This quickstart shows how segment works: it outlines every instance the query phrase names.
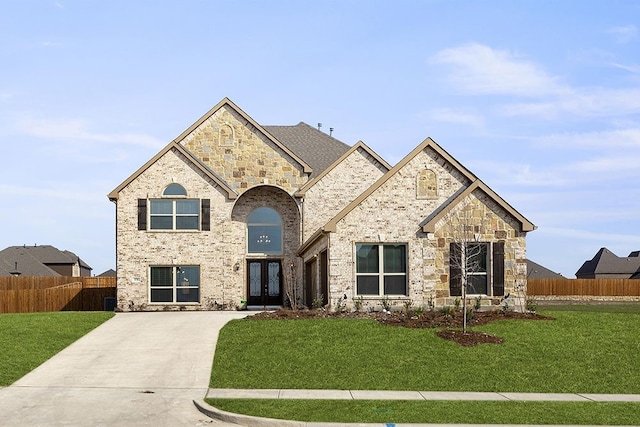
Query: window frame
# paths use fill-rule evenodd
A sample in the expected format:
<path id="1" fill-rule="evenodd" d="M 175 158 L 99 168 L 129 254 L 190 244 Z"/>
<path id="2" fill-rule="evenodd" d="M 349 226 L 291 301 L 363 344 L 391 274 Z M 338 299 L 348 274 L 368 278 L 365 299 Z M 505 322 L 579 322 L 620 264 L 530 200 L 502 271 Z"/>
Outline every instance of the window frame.
<path id="1" fill-rule="evenodd" d="M 201 269 L 200 265 L 188 264 L 182 265 L 153 265 L 149 266 L 148 300 L 149 304 L 178 305 L 196 305 L 200 304 L 201 296 Z M 188 285 L 178 284 L 178 278 L 181 269 L 197 269 L 197 285 Z M 171 269 L 171 285 L 154 285 L 153 280 L 154 276 L 153 269 Z M 186 291 L 190 293 L 192 289 L 197 289 L 197 300 L 193 301 L 179 301 L 179 290 Z M 154 301 L 153 295 L 154 291 L 171 290 L 171 301 Z"/>
<path id="2" fill-rule="evenodd" d="M 169 231 L 190 232 L 201 231 L 202 211 L 202 200 L 183 197 L 173 196 L 169 198 L 153 198 L 149 199 L 148 219 L 148 226 L 150 231 Z M 197 202 L 197 207 L 196 212 L 186 214 L 182 213 L 178 213 L 178 202 Z M 154 202 L 171 202 L 171 213 L 153 213 Z M 164 218 L 171 217 L 171 228 L 154 228 L 153 223 L 153 218 Z M 196 218 L 196 228 L 178 228 L 178 218 Z"/>
<path id="3" fill-rule="evenodd" d="M 464 247 L 465 255 L 465 261 L 467 269 L 466 276 L 466 295 L 471 296 L 479 296 L 484 295 L 489 296 L 493 296 L 493 284 L 492 284 L 490 271 L 492 267 L 491 250 L 491 242 L 466 242 Z M 469 246 L 476 246 L 484 248 L 480 251 L 484 252 L 484 271 L 469 271 L 469 262 L 476 262 L 468 258 Z M 471 277 L 484 277 L 484 286 L 485 292 L 481 293 L 475 292 L 475 286 L 470 289 Z M 480 268 L 483 266 L 480 262 Z"/>
<path id="4" fill-rule="evenodd" d="M 282 255 L 284 252 L 284 222 L 280 213 L 275 209 L 269 206 L 258 206 L 251 211 L 247 217 L 246 226 L 246 254 L 252 256 L 259 256 L 263 255 L 265 256 Z M 251 227 L 275 227 L 279 227 L 279 250 L 275 251 L 251 251 Z M 250 222 L 250 217 L 259 209 L 268 209 L 277 215 L 279 222 L 277 223 L 273 222 Z"/>
<path id="5" fill-rule="evenodd" d="M 407 297 L 409 292 L 408 285 L 408 244 L 399 242 L 398 243 L 386 242 L 358 242 L 354 244 L 355 294 L 358 296 L 375 298 L 378 297 Z M 376 247 L 377 259 L 377 272 L 359 272 L 358 250 L 364 246 Z M 403 268 L 404 272 L 385 271 L 385 247 L 403 247 L 403 258 L 400 263 Z M 378 293 L 360 293 L 359 278 L 370 277 L 377 277 L 378 287 Z M 385 289 L 386 287 L 386 278 L 391 278 L 393 277 L 404 277 L 404 293 L 387 293 Z"/>

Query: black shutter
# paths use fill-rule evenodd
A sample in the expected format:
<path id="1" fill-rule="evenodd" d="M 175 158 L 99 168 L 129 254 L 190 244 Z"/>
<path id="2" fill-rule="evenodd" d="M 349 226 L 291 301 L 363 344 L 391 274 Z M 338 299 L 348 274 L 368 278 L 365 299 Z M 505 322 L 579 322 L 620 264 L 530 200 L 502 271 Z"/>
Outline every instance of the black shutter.
<path id="1" fill-rule="evenodd" d="M 202 199 L 201 202 L 201 230 L 204 231 L 210 231 L 210 199 Z"/>
<path id="2" fill-rule="evenodd" d="M 493 296 L 504 296 L 504 251 L 505 241 L 498 241 L 493 244 Z"/>
<path id="3" fill-rule="evenodd" d="M 450 244 L 450 259 L 449 263 L 450 269 L 450 296 L 462 296 L 462 247 L 460 243 L 454 242 Z"/>
<path id="4" fill-rule="evenodd" d="M 138 230 L 146 230 L 147 228 L 147 200 L 145 199 L 138 199 Z"/>

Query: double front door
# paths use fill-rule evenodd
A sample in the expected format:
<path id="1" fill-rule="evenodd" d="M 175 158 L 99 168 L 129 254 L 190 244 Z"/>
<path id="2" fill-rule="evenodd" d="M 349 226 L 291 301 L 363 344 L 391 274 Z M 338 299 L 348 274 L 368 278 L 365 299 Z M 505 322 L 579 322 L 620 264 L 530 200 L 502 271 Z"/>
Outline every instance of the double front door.
<path id="1" fill-rule="evenodd" d="M 259 305 L 263 306 L 270 305 L 282 306 L 282 270 L 280 260 L 274 259 L 261 259 L 257 260 L 248 260 L 247 263 L 247 284 L 248 288 L 247 293 L 248 297 L 247 302 L 248 305 Z"/>

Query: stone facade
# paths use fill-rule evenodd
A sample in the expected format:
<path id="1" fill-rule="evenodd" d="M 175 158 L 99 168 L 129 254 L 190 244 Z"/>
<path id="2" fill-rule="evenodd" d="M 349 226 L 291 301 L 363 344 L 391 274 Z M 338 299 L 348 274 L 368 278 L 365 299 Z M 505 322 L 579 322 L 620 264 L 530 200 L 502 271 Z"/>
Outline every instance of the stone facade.
<path id="1" fill-rule="evenodd" d="M 456 297 L 450 294 L 450 243 L 461 240 L 463 233 L 472 229 L 475 240 L 491 245 L 504 243 L 504 293 L 513 295 L 513 304 L 522 307 L 526 290 L 525 235 L 534 227 L 430 139 L 424 142 L 392 169 L 361 142 L 336 158 L 325 171 L 312 171 L 303 158 L 310 153 L 295 153 L 282 141 L 277 141 L 230 101 L 224 100 L 111 193 L 108 198 L 116 202 L 118 310 L 201 310 L 234 309 L 248 300 L 255 301 L 254 284 L 264 305 L 309 304 L 323 295 L 329 304 L 352 308 L 356 299 L 366 307 L 378 310 L 386 298 L 394 305 L 437 306 L 454 305 Z M 402 245 L 406 254 L 404 274 L 407 290 L 400 295 L 359 295 L 357 291 L 356 244 Z M 183 303 L 177 295 L 182 290 L 174 277 L 172 301 L 160 302 L 152 296 L 152 271 L 174 269 L 176 278 L 182 266 L 199 267 L 198 298 Z M 180 212 L 173 212 L 174 229 L 162 230 L 150 226 L 149 203 L 160 200 L 192 200 L 199 204 L 198 226 L 183 230 L 176 226 Z M 273 223 L 252 225 L 254 231 L 266 226 L 264 239 L 281 236 L 279 249 L 262 253 L 251 250 L 249 216 L 259 207 L 273 213 L 282 234 L 272 234 Z M 180 184 L 187 194 L 172 197 L 162 194 L 169 184 Z M 483 305 L 497 305 L 502 299 L 490 291 L 480 296 Z M 271 268 L 271 262 L 280 265 L 278 275 Z M 303 151 L 304 144 L 291 144 Z"/>
<path id="2" fill-rule="evenodd" d="M 338 165 L 316 182 L 304 195 L 304 212 L 305 217 L 303 235 L 305 241 L 314 233 L 389 170 L 376 160 L 361 147 L 354 151 Z"/>
<path id="3" fill-rule="evenodd" d="M 229 107 L 222 107 L 201 124 L 182 140 L 181 144 L 219 175 L 235 190 L 240 193 L 254 186 L 263 184 L 274 185 L 292 193 L 306 183 L 308 178 L 302 165 L 261 133 L 238 113 Z"/>

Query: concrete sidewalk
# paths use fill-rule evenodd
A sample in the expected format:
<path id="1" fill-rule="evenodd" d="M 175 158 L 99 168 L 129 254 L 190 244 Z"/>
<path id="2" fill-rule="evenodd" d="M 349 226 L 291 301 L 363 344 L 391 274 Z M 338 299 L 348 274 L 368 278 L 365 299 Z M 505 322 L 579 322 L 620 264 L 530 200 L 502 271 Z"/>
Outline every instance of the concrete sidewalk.
<path id="1" fill-rule="evenodd" d="M 504 392 L 444 392 L 422 391 L 396 391 L 374 390 L 313 390 L 291 389 L 224 389 L 210 388 L 207 393 L 206 398 L 239 399 L 314 399 L 337 400 L 458 400 L 485 401 L 553 401 L 576 402 L 640 402 L 640 394 L 591 394 L 553 393 L 526 393 Z"/>
<path id="2" fill-rule="evenodd" d="M 251 390 L 235 389 L 208 389 L 207 398 L 213 398 L 232 399 L 236 398 L 257 399 L 305 399 L 348 400 L 456 400 L 511 401 L 551 401 L 574 402 L 640 402 L 640 394 L 607 394 L 523 393 L 459 392 L 380 391 L 356 390 L 295 390 L 255 389 Z M 249 427 L 336 427 L 340 426 L 363 427 L 460 427 L 464 426 L 485 427 L 506 427 L 510 425 L 501 424 L 429 424 L 407 423 L 333 423 L 294 421 L 264 418 L 227 412 L 214 407 L 203 401 L 194 401 L 200 411 L 213 419 Z M 525 427 L 543 427 L 535 425 L 529 425 Z M 563 425 L 562 427 L 578 427 L 578 426 Z M 579 427 L 596 427 L 583 425 Z"/>

